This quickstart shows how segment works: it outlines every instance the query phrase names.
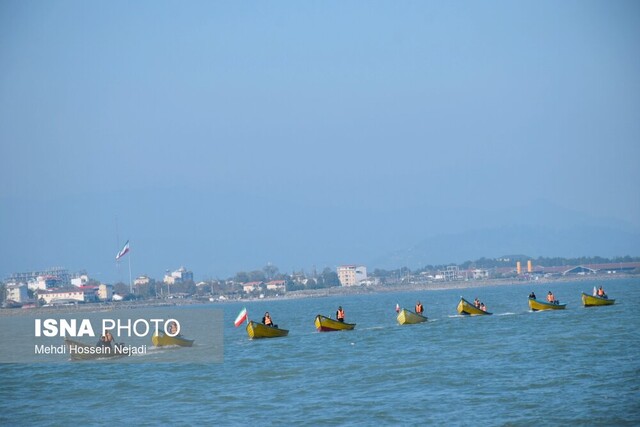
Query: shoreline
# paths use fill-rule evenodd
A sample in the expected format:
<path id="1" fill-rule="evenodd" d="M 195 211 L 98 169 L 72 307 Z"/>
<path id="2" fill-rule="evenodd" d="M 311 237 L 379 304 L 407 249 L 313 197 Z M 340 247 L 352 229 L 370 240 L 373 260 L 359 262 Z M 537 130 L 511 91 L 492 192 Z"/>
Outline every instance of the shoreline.
<path id="1" fill-rule="evenodd" d="M 27 309 L 18 308 L 0 309 L 0 318 L 33 314 L 49 314 L 68 315 L 76 313 L 95 313 L 146 308 L 167 307 L 216 304 L 223 305 L 231 303 L 282 300 L 290 300 L 310 298 L 319 298 L 344 295 L 357 295 L 399 292 L 434 291 L 457 289 L 470 289 L 511 285 L 534 286 L 542 284 L 558 284 L 597 280 L 606 281 L 636 278 L 640 280 L 640 275 L 617 275 L 615 276 L 592 276 L 564 278 L 544 278 L 537 280 L 522 280 L 496 279 L 452 282 L 436 283 L 432 282 L 421 284 L 399 284 L 367 286 L 336 287 L 310 290 L 292 291 L 280 296 L 272 296 L 261 298 L 236 299 L 209 301 L 193 299 L 163 300 L 152 300 L 98 303 L 84 303 L 72 306 L 48 307 L 42 307 Z"/>

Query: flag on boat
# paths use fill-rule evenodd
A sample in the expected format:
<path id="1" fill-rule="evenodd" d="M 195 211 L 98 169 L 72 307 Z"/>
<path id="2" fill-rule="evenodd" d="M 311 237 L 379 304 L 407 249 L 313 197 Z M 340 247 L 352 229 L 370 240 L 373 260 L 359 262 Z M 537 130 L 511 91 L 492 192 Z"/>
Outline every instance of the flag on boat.
<path id="1" fill-rule="evenodd" d="M 396 313 L 399 313 L 400 312 L 400 308 L 399 304 L 396 304 L 396 308 L 395 309 Z"/>
<path id="2" fill-rule="evenodd" d="M 115 258 L 117 260 L 118 260 L 128 253 L 130 248 L 129 245 L 129 241 L 127 241 L 123 247 L 117 254 Z"/>
<path id="3" fill-rule="evenodd" d="M 247 314 L 247 309 L 245 308 L 243 308 L 240 312 L 236 318 L 234 322 L 235 327 L 237 327 L 241 325 L 245 320 L 247 320 L 248 315 Z"/>

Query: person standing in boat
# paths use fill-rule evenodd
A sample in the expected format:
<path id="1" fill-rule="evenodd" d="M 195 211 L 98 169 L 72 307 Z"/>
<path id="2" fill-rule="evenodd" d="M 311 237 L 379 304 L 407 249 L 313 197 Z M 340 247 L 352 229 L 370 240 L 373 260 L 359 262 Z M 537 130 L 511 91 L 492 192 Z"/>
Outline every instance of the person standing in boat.
<path id="1" fill-rule="evenodd" d="M 480 308 L 480 304 L 481 304 L 479 299 L 476 297 L 474 300 L 474 305 L 476 308 Z"/>
<path id="2" fill-rule="evenodd" d="M 557 304 L 558 302 L 555 298 L 554 294 L 550 291 L 548 291 L 547 298 L 548 303 Z"/>
<path id="3" fill-rule="evenodd" d="M 420 301 L 417 301 L 415 308 L 415 312 L 420 315 L 423 316 L 424 310 L 424 308 Z"/>
<path id="4" fill-rule="evenodd" d="M 337 311 L 336 314 L 336 319 L 340 322 L 344 322 L 345 320 L 345 313 L 341 306 L 339 306 Z"/>
<path id="5" fill-rule="evenodd" d="M 479 308 L 483 311 L 487 312 L 485 311 L 487 311 L 486 307 L 484 303 L 481 303 Z"/>

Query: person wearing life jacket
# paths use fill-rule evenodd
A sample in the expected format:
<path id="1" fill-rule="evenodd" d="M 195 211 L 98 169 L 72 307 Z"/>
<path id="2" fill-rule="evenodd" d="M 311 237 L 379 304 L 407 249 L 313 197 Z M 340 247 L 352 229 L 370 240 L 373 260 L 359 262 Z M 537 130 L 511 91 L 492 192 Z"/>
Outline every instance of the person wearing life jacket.
<path id="1" fill-rule="evenodd" d="M 267 326 L 273 327 L 274 325 L 270 315 L 269 312 L 266 312 L 262 320 L 262 323 Z"/>
<path id="2" fill-rule="evenodd" d="M 550 291 L 548 291 L 547 297 L 547 301 L 550 303 L 555 303 L 556 301 L 554 296 L 552 292 Z"/>
<path id="3" fill-rule="evenodd" d="M 424 308 L 420 301 L 417 301 L 415 308 L 415 312 L 420 315 L 423 315 L 424 309 Z"/>
<path id="4" fill-rule="evenodd" d="M 486 307 L 484 303 L 482 303 L 481 302 L 480 307 L 481 310 L 486 312 L 487 311 Z"/>
<path id="5" fill-rule="evenodd" d="M 606 295 L 602 287 L 603 286 L 600 286 L 597 292 L 597 296 L 602 298 L 606 298 Z"/>
<path id="6" fill-rule="evenodd" d="M 345 321 L 345 313 L 341 306 L 339 306 L 337 311 L 336 313 L 336 317 L 338 321 L 343 322 Z"/>
<path id="7" fill-rule="evenodd" d="M 480 302 L 478 298 L 476 297 L 474 300 L 474 305 L 476 308 L 480 308 Z"/>

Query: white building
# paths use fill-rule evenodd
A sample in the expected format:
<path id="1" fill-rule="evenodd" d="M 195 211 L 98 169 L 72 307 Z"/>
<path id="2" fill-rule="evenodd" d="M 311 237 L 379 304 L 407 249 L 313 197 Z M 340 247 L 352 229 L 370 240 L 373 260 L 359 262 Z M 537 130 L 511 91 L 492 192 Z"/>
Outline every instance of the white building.
<path id="1" fill-rule="evenodd" d="M 38 290 L 45 290 L 53 288 L 59 286 L 60 281 L 56 277 L 50 276 L 39 276 L 34 280 L 30 280 L 27 285 L 28 285 L 28 289 L 35 291 Z"/>
<path id="2" fill-rule="evenodd" d="M 28 300 L 28 294 L 27 289 L 28 289 L 26 285 L 22 283 L 15 283 L 6 285 L 6 301 L 12 301 L 20 303 L 24 302 Z"/>
<path id="3" fill-rule="evenodd" d="M 488 270 L 480 269 L 474 269 L 472 272 L 473 278 L 476 280 L 486 279 L 489 277 L 489 273 Z"/>
<path id="4" fill-rule="evenodd" d="M 283 280 L 273 280 L 268 282 L 267 282 L 266 286 L 267 290 L 279 292 L 283 292 L 286 291 L 286 282 Z"/>
<path id="5" fill-rule="evenodd" d="M 363 280 L 364 282 L 367 278 L 367 272 L 365 266 L 348 265 L 344 265 L 337 268 L 337 274 L 339 279 L 342 286 L 351 286 L 360 285 Z"/>
<path id="6" fill-rule="evenodd" d="M 71 279 L 71 284 L 74 286 L 79 287 L 84 286 L 88 283 L 89 279 L 88 275 L 86 274 L 82 274 L 78 276 Z"/>
<path id="7" fill-rule="evenodd" d="M 72 288 L 63 288 L 43 291 L 39 291 L 37 295 L 37 299 L 42 299 L 47 304 L 54 304 L 57 302 L 77 302 L 94 301 L 96 297 L 96 288 L 92 287 L 86 287 L 82 288 L 74 287 Z"/>
<path id="8" fill-rule="evenodd" d="M 193 280 L 193 274 L 191 271 L 187 271 L 184 267 L 180 267 L 179 269 L 170 273 L 169 274 L 168 270 L 164 277 L 164 283 L 169 285 L 182 282 L 184 281 Z"/>
<path id="9" fill-rule="evenodd" d="M 243 284 L 243 291 L 246 293 L 251 293 L 257 290 L 258 291 L 262 290 L 261 287 L 262 289 L 263 282 L 259 281 L 255 281 L 253 282 L 249 282 L 245 284 Z"/>
<path id="10" fill-rule="evenodd" d="M 150 278 L 147 276 L 143 276 L 145 275 L 137 277 L 134 281 L 134 285 L 146 285 L 150 283 Z"/>

